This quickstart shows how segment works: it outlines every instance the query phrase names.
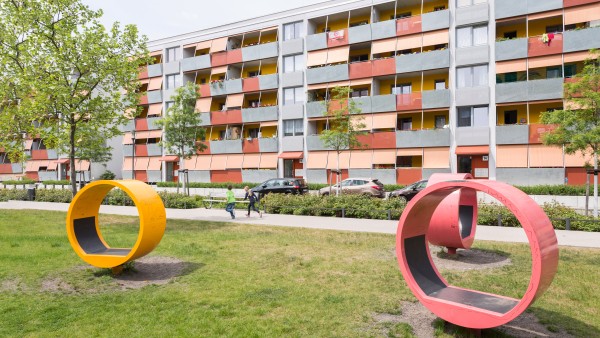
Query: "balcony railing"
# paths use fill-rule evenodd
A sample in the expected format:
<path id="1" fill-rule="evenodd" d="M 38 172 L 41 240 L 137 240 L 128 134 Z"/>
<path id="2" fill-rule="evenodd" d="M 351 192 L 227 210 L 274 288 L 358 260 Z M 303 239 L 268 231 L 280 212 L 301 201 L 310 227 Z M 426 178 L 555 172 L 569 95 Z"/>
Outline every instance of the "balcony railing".
<path id="1" fill-rule="evenodd" d="M 546 55 L 561 54 L 563 51 L 563 35 L 559 33 L 553 35 L 555 36 L 553 38 L 548 40 L 548 42 L 542 42 L 543 36 L 530 37 L 528 41 L 528 56 L 531 57 L 542 56 Z"/>
<path id="2" fill-rule="evenodd" d="M 401 94 L 396 96 L 396 107 L 397 111 L 403 111 L 422 110 L 422 92 L 415 92 L 408 94 Z"/>
<path id="3" fill-rule="evenodd" d="M 400 36 L 414 34 L 422 32 L 422 17 L 419 15 L 415 16 L 404 18 L 398 19 L 396 22 L 396 30 L 397 36 Z"/>

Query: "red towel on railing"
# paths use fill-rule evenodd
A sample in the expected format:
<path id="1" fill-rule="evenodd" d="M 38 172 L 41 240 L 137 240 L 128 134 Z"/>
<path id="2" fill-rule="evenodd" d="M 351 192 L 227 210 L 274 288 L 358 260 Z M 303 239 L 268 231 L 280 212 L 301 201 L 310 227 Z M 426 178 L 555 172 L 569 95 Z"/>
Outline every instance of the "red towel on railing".
<path id="1" fill-rule="evenodd" d="M 550 46 L 551 42 L 554 38 L 555 37 L 554 33 L 548 33 L 548 46 Z"/>

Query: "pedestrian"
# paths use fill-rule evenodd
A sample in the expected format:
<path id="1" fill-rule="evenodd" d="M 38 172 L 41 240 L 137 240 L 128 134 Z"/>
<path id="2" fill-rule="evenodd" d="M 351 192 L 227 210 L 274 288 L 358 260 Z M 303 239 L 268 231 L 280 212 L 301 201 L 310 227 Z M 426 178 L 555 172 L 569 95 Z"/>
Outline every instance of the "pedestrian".
<path id="1" fill-rule="evenodd" d="M 262 214 L 260 211 L 255 205 L 257 198 L 255 194 L 252 190 L 250 190 L 248 186 L 245 186 L 244 189 L 246 192 L 244 199 L 244 200 L 248 199 L 249 203 L 248 206 L 248 210 L 247 217 L 250 217 L 250 213 L 252 209 L 253 210 L 258 213 L 260 218 L 262 218 Z"/>
<path id="2" fill-rule="evenodd" d="M 235 220 L 235 211 L 234 213 L 236 200 L 234 194 L 232 190 L 232 185 L 228 185 L 227 189 L 228 189 L 226 193 L 227 201 L 226 209 L 225 210 L 231 214 L 231 218 Z"/>

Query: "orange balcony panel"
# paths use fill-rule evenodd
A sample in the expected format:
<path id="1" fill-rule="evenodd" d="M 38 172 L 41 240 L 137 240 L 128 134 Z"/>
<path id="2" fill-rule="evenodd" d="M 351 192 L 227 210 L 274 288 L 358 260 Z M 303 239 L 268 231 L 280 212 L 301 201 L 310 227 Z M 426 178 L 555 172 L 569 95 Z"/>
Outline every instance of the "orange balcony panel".
<path id="1" fill-rule="evenodd" d="M 577 6 L 587 4 L 593 3 L 600 2 L 599 0 L 564 0 L 563 3 L 563 7 L 565 8 Z"/>
<path id="2" fill-rule="evenodd" d="M 39 179 L 38 172 L 28 172 L 24 175 L 29 179 L 35 181 L 39 181 Z"/>
<path id="3" fill-rule="evenodd" d="M 239 63 L 243 62 L 242 57 L 242 49 L 240 48 L 241 49 L 232 50 L 227 52 L 227 64 L 232 64 Z"/>
<path id="4" fill-rule="evenodd" d="M 232 124 L 242 124 L 242 115 L 241 110 L 228 110 L 226 111 L 219 111 L 211 112 L 211 124 L 215 125 Z"/>
<path id="5" fill-rule="evenodd" d="M 236 169 L 234 170 L 211 170 L 210 174 L 212 183 L 242 183 L 242 174 L 240 169 Z"/>
<path id="6" fill-rule="evenodd" d="M 371 133 L 364 135 L 358 136 L 359 142 L 368 148 L 373 149 L 385 149 L 396 148 L 396 133 L 392 131 L 393 132 L 381 132 Z"/>
<path id="7" fill-rule="evenodd" d="M 371 62 L 367 61 L 363 62 L 361 62 L 353 63 L 349 65 L 349 78 L 352 79 L 358 79 L 363 78 L 372 77 L 372 67 L 373 69 Z"/>
<path id="8" fill-rule="evenodd" d="M 396 170 L 397 184 L 402 185 L 408 185 L 421 180 L 422 178 L 422 168 L 400 168 Z"/>
<path id="9" fill-rule="evenodd" d="M 259 78 L 257 77 L 252 77 L 254 78 L 249 78 L 243 79 L 243 91 L 246 92 L 252 92 L 259 91 L 260 89 L 259 82 Z"/>
<path id="10" fill-rule="evenodd" d="M 43 149 L 39 150 L 31 150 L 31 160 L 47 160 L 48 158 L 47 150 Z"/>
<path id="11" fill-rule="evenodd" d="M 139 97 L 141 98 L 140 99 L 139 104 L 142 105 L 147 105 L 148 103 L 148 99 L 147 95 L 143 95 Z"/>
<path id="12" fill-rule="evenodd" d="M 259 145 L 259 141 L 258 139 L 246 140 L 243 140 L 242 147 L 243 153 L 259 153 L 260 151 Z"/>
<path id="13" fill-rule="evenodd" d="M 224 66 L 227 65 L 227 52 L 219 52 L 217 53 L 211 54 L 211 66 L 214 67 Z"/>
<path id="14" fill-rule="evenodd" d="M 563 53 L 563 34 L 555 34 L 553 39 L 548 43 L 544 43 L 541 41 L 541 37 L 530 37 L 528 45 L 528 56 L 531 57 L 559 54 Z"/>
<path id="15" fill-rule="evenodd" d="M 144 131 L 148 130 L 148 124 L 147 119 L 143 118 L 139 119 L 135 119 L 135 130 L 138 131 Z"/>
<path id="16" fill-rule="evenodd" d="M 332 31 L 327 33 L 327 44 L 328 48 L 329 48 L 348 45 L 348 29 L 344 29 L 342 30 Z"/>
<path id="17" fill-rule="evenodd" d="M 148 156 L 147 144 L 136 144 L 135 147 L 135 156 L 145 157 Z"/>
<path id="18" fill-rule="evenodd" d="M 532 144 L 539 144 L 543 143 L 542 140 L 542 135 L 545 133 L 552 131 L 556 129 L 556 125 L 536 124 L 530 124 L 529 127 L 529 143 Z"/>
<path id="19" fill-rule="evenodd" d="M 372 61 L 372 76 L 379 76 L 396 74 L 396 66 L 395 59 L 393 58 L 386 58 L 388 59 L 384 59 L 376 60 Z"/>
<path id="20" fill-rule="evenodd" d="M 331 100 L 329 104 L 328 111 L 331 113 L 335 112 L 336 110 L 345 109 L 347 108 L 347 100 Z"/>
<path id="21" fill-rule="evenodd" d="M 207 147 L 202 151 L 197 151 L 197 154 L 200 155 L 206 155 L 211 154 L 210 143 L 209 141 L 203 141 L 203 144 Z"/>
<path id="22" fill-rule="evenodd" d="M 419 33 L 423 32 L 422 31 L 422 19 L 420 15 L 418 16 L 414 16 L 406 18 L 398 19 L 396 22 L 396 35 L 401 36 Z"/>
<path id="23" fill-rule="evenodd" d="M 202 84 L 200 85 L 199 86 L 199 93 L 201 96 L 202 97 L 209 97 L 211 96 L 210 87 L 208 84 Z"/>
<path id="24" fill-rule="evenodd" d="M 135 179 L 143 182 L 147 182 L 148 180 L 147 176 L 147 172 L 145 171 L 135 171 Z"/>
<path id="25" fill-rule="evenodd" d="M 148 71 L 147 66 L 142 66 L 144 67 L 140 67 L 138 75 L 138 79 L 144 79 L 148 78 Z"/>
<path id="26" fill-rule="evenodd" d="M 10 164 L 0 164 L 0 174 L 11 174 L 12 172 L 12 164 L 8 163 Z"/>
<path id="27" fill-rule="evenodd" d="M 422 93 L 418 92 L 408 94 L 401 94 L 396 96 L 397 111 L 405 111 L 422 110 Z"/>

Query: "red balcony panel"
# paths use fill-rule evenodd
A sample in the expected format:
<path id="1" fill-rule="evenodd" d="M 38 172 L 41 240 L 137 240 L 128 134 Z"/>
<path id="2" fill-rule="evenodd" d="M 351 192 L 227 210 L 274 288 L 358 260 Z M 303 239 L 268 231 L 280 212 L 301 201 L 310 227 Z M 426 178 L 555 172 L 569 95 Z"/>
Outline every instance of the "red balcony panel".
<path id="1" fill-rule="evenodd" d="M 363 78 L 372 77 L 372 69 L 373 67 L 370 61 L 366 61 L 364 62 L 358 62 L 349 64 L 349 78 L 352 79 L 359 79 Z"/>
<path id="2" fill-rule="evenodd" d="M 406 18 L 398 19 L 396 22 L 396 32 L 397 36 L 400 36 L 414 34 L 422 32 L 422 19 L 420 15 L 418 16 L 414 16 Z"/>
<path id="3" fill-rule="evenodd" d="M 138 75 L 138 79 L 144 79 L 148 78 L 148 71 L 147 66 L 142 66 L 144 67 L 140 67 Z"/>
<path id="4" fill-rule="evenodd" d="M 212 54 L 211 55 L 211 66 L 214 67 L 222 66 L 227 65 L 227 52 L 223 51 L 224 52 L 220 52 Z"/>
<path id="5" fill-rule="evenodd" d="M 418 92 L 408 94 L 401 94 L 396 96 L 397 111 L 405 111 L 422 110 L 422 93 Z"/>
<path id="6" fill-rule="evenodd" d="M 31 150 L 31 160 L 47 160 L 48 158 L 47 150 L 43 149 L 41 150 Z"/>
<path id="7" fill-rule="evenodd" d="M 422 168 L 400 168 L 396 170 L 397 184 L 402 185 L 408 185 L 421 180 L 422 178 Z"/>
<path id="8" fill-rule="evenodd" d="M 211 173 L 211 183 L 242 183 L 242 174 L 240 169 L 236 169 L 234 170 L 211 170 L 210 175 Z"/>
<path id="9" fill-rule="evenodd" d="M 241 49 L 232 50 L 227 52 L 227 64 L 232 64 L 239 63 L 243 62 L 242 57 L 242 49 L 240 48 Z"/>
<path id="10" fill-rule="evenodd" d="M 148 182 L 147 173 L 146 171 L 135 171 L 135 179 L 144 182 Z"/>
<path id="11" fill-rule="evenodd" d="M 328 48 L 329 48 L 348 45 L 348 29 L 342 29 L 344 30 L 340 30 L 332 31 L 327 33 L 327 42 Z"/>
<path id="12" fill-rule="evenodd" d="M 0 164 L 0 174 L 12 174 L 12 164 L 8 163 L 9 164 Z"/>
<path id="13" fill-rule="evenodd" d="M 39 179 L 38 172 L 26 172 L 25 176 L 29 179 L 35 181 L 39 181 Z"/>
<path id="14" fill-rule="evenodd" d="M 143 157 L 148 156 L 148 154 L 147 145 L 145 144 L 136 144 L 135 147 L 135 156 L 141 156 L 139 157 L 145 156 Z"/>
<path id="15" fill-rule="evenodd" d="M 529 127 L 529 143 L 532 144 L 542 144 L 542 135 L 545 133 L 552 131 L 556 129 L 556 125 L 536 124 L 530 124 Z"/>
<path id="16" fill-rule="evenodd" d="M 211 124 L 215 125 L 230 124 L 242 124 L 242 115 L 241 110 L 228 110 L 226 111 L 219 111 L 211 112 Z"/>
<path id="17" fill-rule="evenodd" d="M 563 3 L 563 7 L 565 8 L 577 6 L 587 4 L 593 3 L 600 2 L 600 0 L 564 0 Z"/>
<path id="18" fill-rule="evenodd" d="M 558 54 L 563 54 L 563 34 L 554 34 L 554 38 L 548 43 L 543 43 L 540 36 L 534 37 L 529 37 L 528 50 L 528 56 L 531 57 Z"/>
<path id="19" fill-rule="evenodd" d="M 396 74 L 396 63 L 394 58 L 386 58 L 388 59 L 384 59 L 376 60 L 372 61 L 372 76 L 376 76 L 391 75 Z"/>
<path id="20" fill-rule="evenodd" d="M 249 78 L 243 79 L 243 91 L 246 92 L 251 92 L 258 91 L 260 90 L 259 79 L 258 77 L 252 77 L 254 78 Z"/>
<path id="21" fill-rule="evenodd" d="M 256 139 L 249 140 L 247 139 L 243 140 L 242 147 L 243 153 L 259 153 L 260 151 L 259 144 L 259 140 L 255 138 Z"/>
<path id="22" fill-rule="evenodd" d="M 383 149 L 396 148 L 396 133 L 392 131 L 393 132 L 381 132 L 371 133 L 364 135 L 358 136 L 359 142 L 368 148 L 375 149 Z"/>
<path id="23" fill-rule="evenodd" d="M 143 131 L 148 130 L 148 122 L 146 118 L 142 118 L 138 119 L 135 119 L 135 130 L 138 131 Z"/>
<path id="24" fill-rule="evenodd" d="M 335 184 L 336 183 L 337 175 L 334 173 L 332 173 L 332 170 L 327 170 L 327 182 L 332 182 L 332 184 Z M 340 181 L 342 181 L 349 178 L 349 173 L 348 169 L 341 169 L 341 174 L 339 178 Z"/>
<path id="25" fill-rule="evenodd" d="M 139 106 L 140 105 L 147 105 L 148 103 L 148 99 L 147 95 L 144 95 L 140 96 Z"/>
<path id="26" fill-rule="evenodd" d="M 203 141 L 203 144 L 207 147 L 202 151 L 197 151 L 197 154 L 200 155 L 206 155 L 211 154 L 210 146 L 210 142 L 207 140 L 208 141 Z"/>
<path id="27" fill-rule="evenodd" d="M 587 174 L 586 172 L 586 168 L 582 168 L 568 167 L 570 168 L 565 168 L 565 175 L 567 179 L 567 184 L 570 185 L 585 185 L 586 183 L 586 178 Z"/>
<path id="28" fill-rule="evenodd" d="M 209 84 L 202 84 L 200 85 L 199 86 L 199 91 L 198 91 L 201 97 L 211 97 L 210 86 Z"/>

